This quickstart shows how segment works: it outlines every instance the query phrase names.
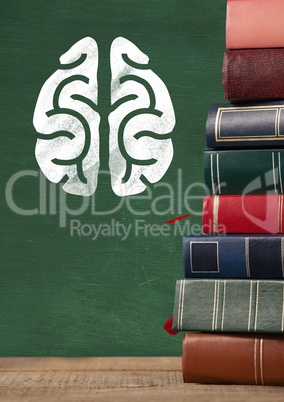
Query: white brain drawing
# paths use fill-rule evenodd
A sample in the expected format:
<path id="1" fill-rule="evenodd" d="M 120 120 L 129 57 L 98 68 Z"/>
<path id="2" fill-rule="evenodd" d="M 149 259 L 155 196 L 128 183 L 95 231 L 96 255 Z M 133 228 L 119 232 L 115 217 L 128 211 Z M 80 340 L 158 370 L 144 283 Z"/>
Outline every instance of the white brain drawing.
<path id="1" fill-rule="evenodd" d="M 154 183 L 160 180 L 168 169 L 173 157 L 173 147 L 170 135 L 175 125 L 175 115 L 170 96 L 164 83 L 148 66 L 149 58 L 127 39 L 120 37 L 113 41 L 110 52 L 111 74 L 111 101 L 109 119 L 109 164 L 112 189 L 119 196 L 138 194 L 145 190 L 147 182 Z M 100 117 L 97 111 L 98 95 L 97 73 L 99 60 L 97 43 L 91 38 L 87 37 L 74 44 L 60 59 L 61 67 L 47 79 L 40 92 L 34 112 L 33 124 L 38 134 L 35 155 L 41 169 L 48 179 L 55 183 L 64 180 L 63 189 L 68 193 L 85 196 L 90 196 L 96 191 L 100 161 L 99 152 L 99 131 Z"/>

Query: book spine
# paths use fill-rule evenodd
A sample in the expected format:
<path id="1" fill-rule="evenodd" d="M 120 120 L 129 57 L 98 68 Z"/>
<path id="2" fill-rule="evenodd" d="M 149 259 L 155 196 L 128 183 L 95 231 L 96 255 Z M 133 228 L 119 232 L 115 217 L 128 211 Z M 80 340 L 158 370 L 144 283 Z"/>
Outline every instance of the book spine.
<path id="1" fill-rule="evenodd" d="M 228 334 L 212 334 L 204 333 L 202 334 L 185 334 L 183 339 L 182 362 L 182 369 L 184 382 L 210 384 L 226 384 L 257 385 L 284 386 L 284 372 L 283 368 L 284 350 L 284 337 L 280 335 Z"/>
<path id="2" fill-rule="evenodd" d="M 210 194 L 217 195 L 225 194 L 229 195 L 238 194 L 244 194 L 283 193 L 284 185 L 284 171 L 282 171 L 284 164 L 284 150 L 278 149 L 251 149 L 249 150 L 224 150 L 220 151 L 212 150 L 205 150 L 204 155 L 204 175 L 205 183 Z"/>
<path id="3" fill-rule="evenodd" d="M 235 100 L 271 99 L 283 98 L 284 94 L 284 79 L 283 75 L 284 61 L 284 49 L 252 49 L 248 50 L 235 50 L 224 53 L 222 75 L 222 81 L 225 93 L 224 94 L 224 99 Z"/>
<path id="4" fill-rule="evenodd" d="M 211 148 L 258 147 L 279 147 L 284 146 L 284 104 L 280 102 L 252 103 L 251 102 L 240 105 L 234 104 L 211 104 L 206 123 L 206 140 L 207 146 Z"/>
<path id="5" fill-rule="evenodd" d="M 204 197 L 202 224 L 203 232 L 209 234 L 240 233 L 260 233 L 269 233 L 273 234 L 282 233 L 284 228 L 283 221 L 283 195 L 273 194 L 265 195 L 210 195 Z"/>
<path id="6" fill-rule="evenodd" d="M 208 236 L 183 236 L 183 254 L 184 272 L 186 278 L 243 278 L 266 279 L 284 279 L 284 236 L 275 235 L 275 236 L 264 235 L 254 236 L 236 236 L 232 235 L 214 236 Z"/>
<path id="7" fill-rule="evenodd" d="M 173 329 L 181 331 L 228 332 L 283 333 L 284 305 L 284 280 L 250 280 L 226 279 L 222 280 L 202 279 L 185 279 L 177 281 L 176 287 L 173 320 Z"/>
<path id="8" fill-rule="evenodd" d="M 226 49 L 232 49 L 255 48 L 279 48 L 284 47 L 284 26 L 282 20 L 279 16 L 284 15 L 284 4 L 283 0 L 247 0 L 243 1 L 229 0 L 227 2 L 226 29 Z"/>

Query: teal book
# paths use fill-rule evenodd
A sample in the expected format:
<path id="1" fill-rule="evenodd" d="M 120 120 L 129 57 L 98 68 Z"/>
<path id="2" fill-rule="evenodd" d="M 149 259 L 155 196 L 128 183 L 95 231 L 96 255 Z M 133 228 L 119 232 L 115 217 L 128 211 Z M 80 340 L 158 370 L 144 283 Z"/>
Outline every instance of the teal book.
<path id="1" fill-rule="evenodd" d="M 233 279 L 225 280 L 203 279 L 186 279 L 184 280 L 178 280 L 176 284 L 174 309 L 173 318 L 173 329 L 183 331 L 226 332 L 283 333 L 284 323 L 284 280 L 239 280 Z"/>
<path id="2" fill-rule="evenodd" d="M 284 149 L 230 149 L 216 150 L 207 148 L 204 152 L 204 175 L 205 183 L 210 194 L 215 195 L 251 194 L 280 193 L 284 193 Z"/>

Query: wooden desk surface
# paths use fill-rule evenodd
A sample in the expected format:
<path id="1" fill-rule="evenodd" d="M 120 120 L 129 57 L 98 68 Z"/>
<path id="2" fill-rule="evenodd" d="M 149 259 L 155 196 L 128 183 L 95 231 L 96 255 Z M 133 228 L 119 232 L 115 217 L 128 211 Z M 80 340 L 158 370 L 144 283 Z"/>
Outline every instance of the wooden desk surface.
<path id="1" fill-rule="evenodd" d="M 184 384 L 182 379 L 181 366 L 181 359 L 176 357 L 108 358 L 0 358 L 0 402 L 29 402 L 94 401 L 119 402 L 154 401 L 219 402 L 231 401 L 284 402 L 284 387 L 246 386 L 226 386 L 191 384 Z"/>

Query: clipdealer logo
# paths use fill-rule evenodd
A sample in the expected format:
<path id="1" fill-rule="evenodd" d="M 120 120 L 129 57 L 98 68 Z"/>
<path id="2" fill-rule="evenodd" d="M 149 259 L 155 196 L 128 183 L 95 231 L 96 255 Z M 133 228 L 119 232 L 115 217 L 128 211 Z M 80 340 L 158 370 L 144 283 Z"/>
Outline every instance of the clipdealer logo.
<path id="1" fill-rule="evenodd" d="M 165 223 L 161 224 L 153 223 L 149 223 L 144 219 L 136 219 L 131 223 L 125 224 L 116 219 L 112 219 L 108 222 L 104 223 L 83 223 L 79 220 L 72 220 L 70 222 L 70 235 L 73 237 L 83 237 L 88 238 L 94 241 L 101 237 L 116 237 L 123 241 L 130 237 L 145 237 L 152 236 L 150 237 L 169 236 L 182 236 L 190 233 L 190 221 L 188 220 L 181 222 L 177 222 L 176 225 L 171 226 Z M 198 224 L 196 229 L 200 231 L 200 227 Z"/>
<path id="2" fill-rule="evenodd" d="M 8 207 L 16 214 L 28 217 L 38 215 L 51 215 L 58 216 L 59 228 L 69 228 L 71 236 L 84 237 L 95 240 L 101 236 L 107 237 L 116 236 L 124 241 L 129 235 L 140 236 L 160 236 L 181 235 L 195 232 L 200 233 L 201 228 L 199 224 L 192 225 L 189 220 L 171 225 L 164 223 L 168 218 L 186 213 L 193 215 L 201 215 L 202 201 L 208 190 L 204 183 L 198 182 L 185 186 L 183 177 L 182 169 L 178 169 L 174 185 L 162 181 L 145 190 L 143 194 L 126 197 L 114 197 L 111 207 L 107 208 L 102 202 L 98 203 L 95 194 L 89 197 L 76 197 L 69 195 L 54 183 L 50 183 L 42 173 L 35 170 L 26 170 L 18 172 L 11 176 L 6 185 L 5 194 Z M 28 208 L 23 205 L 21 197 L 17 198 L 17 193 L 15 189 L 18 185 L 23 186 L 26 180 L 33 181 L 32 187 L 37 189 L 32 197 Z M 109 175 L 109 171 L 101 171 L 100 175 Z M 149 218 L 155 216 L 155 222 L 149 223 Z M 127 216 L 127 224 L 120 216 Z M 90 221 L 86 223 L 86 216 L 91 217 Z M 161 218 L 161 223 L 157 223 L 157 217 Z M 126 215 L 120 213 L 127 211 Z"/>

